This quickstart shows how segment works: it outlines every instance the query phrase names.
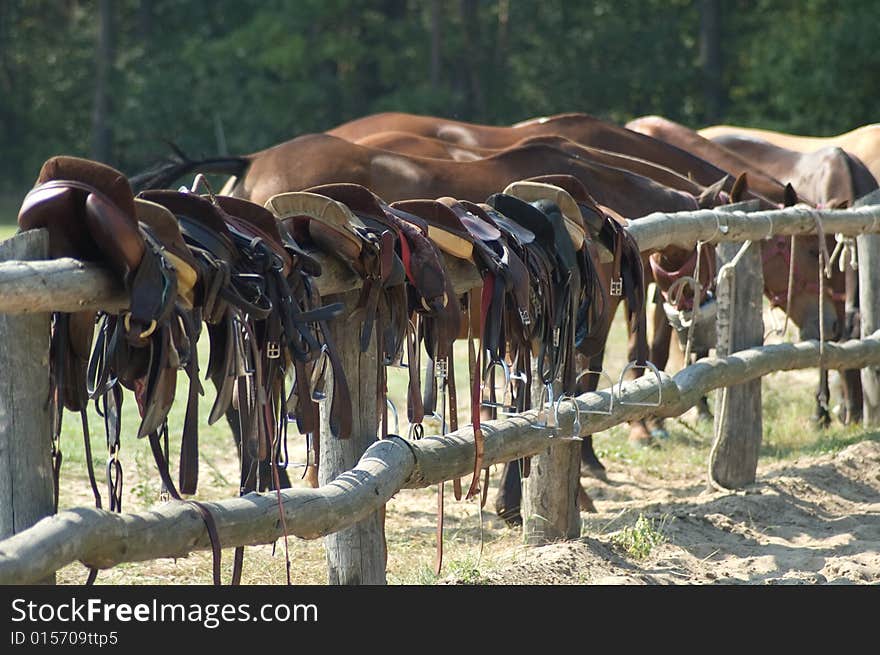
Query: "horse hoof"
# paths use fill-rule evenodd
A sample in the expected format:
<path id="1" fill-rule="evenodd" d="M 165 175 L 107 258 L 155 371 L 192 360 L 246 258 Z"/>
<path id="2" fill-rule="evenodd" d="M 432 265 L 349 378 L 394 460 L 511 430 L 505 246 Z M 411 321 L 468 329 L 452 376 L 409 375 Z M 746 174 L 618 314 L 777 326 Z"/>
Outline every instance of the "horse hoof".
<path id="1" fill-rule="evenodd" d="M 496 514 L 505 522 L 508 527 L 514 528 L 522 526 L 523 521 L 521 516 L 519 507 L 515 507 L 513 508 L 508 508 L 496 509 Z"/>
<path id="2" fill-rule="evenodd" d="M 580 472 L 582 476 L 594 478 L 604 482 L 608 482 L 608 479 L 605 467 L 599 460 L 594 457 L 581 459 Z"/>
<path id="3" fill-rule="evenodd" d="M 580 486 L 578 493 L 578 506 L 580 511 L 591 513 L 599 513 L 592 500 L 583 488 Z"/>
<path id="4" fill-rule="evenodd" d="M 657 427 L 650 430 L 651 437 L 657 439 L 664 440 L 668 439 L 670 435 L 667 430 L 663 427 Z"/>
<path id="5" fill-rule="evenodd" d="M 662 440 L 668 439 L 670 435 L 665 428 L 662 420 L 654 419 L 645 421 L 645 426 L 648 430 L 651 437 Z"/>
<path id="6" fill-rule="evenodd" d="M 810 419 L 815 428 L 820 429 L 827 429 L 831 424 L 831 417 L 826 413 L 819 414 L 813 415 Z"/>

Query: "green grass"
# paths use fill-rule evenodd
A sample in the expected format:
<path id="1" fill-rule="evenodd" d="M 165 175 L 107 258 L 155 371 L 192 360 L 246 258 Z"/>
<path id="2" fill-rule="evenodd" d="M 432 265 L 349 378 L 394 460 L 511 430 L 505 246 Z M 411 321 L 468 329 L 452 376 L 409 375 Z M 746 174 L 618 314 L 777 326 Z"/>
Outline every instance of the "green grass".
<path id="1" fill-rule="evenodd" d="M 646 518 L 641 512 L 634 525 L 625 527 L 611 536 L 611 542 L 634 559 L 644 559 L 649 556 L 653 548 L 668 541 L 663 532 L 669 517 L 664 515 L 659 522 Z"/>

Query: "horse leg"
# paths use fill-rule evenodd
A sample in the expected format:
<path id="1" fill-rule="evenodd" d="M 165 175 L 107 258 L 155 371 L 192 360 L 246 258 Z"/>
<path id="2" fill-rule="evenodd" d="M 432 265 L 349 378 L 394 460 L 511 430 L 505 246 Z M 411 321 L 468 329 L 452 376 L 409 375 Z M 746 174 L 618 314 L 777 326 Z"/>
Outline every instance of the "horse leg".
<path id="1" fill-rule="evenodd" d="M 629 421 L 630 428 L 629 441 L 635 444 L 646 446 L 652 442 L 652 438 L 644 420 Z M 637 357 L 637 338 L 627 312 L 628 345 L 627 356 L 629 362 L 635 361 Z M 629 379 L 636 379 L 642 376 L 645 371 L 638 369 L 630 369 L 629 374 Z"/>
<path id="2" fill-rule="evenodd" d="M 606 482 L 608 481 L 605 468 L 595 453 L 592 434 L 583 437 L 581 452 L 581 475 L 590 476 Z M 577 394 L 595 391 L 599 383 L 599 375 L 588 375 L 584 383 L 578 386 Z M 599 353 L 590 358 L 586 370 L 601 371 L 604 359 L 604 348 Z"/>
<path id="3" fill-rule="evenodd" d="M 827 407 L 830 392 L 828 382 L 828 370 L 824 368 L 819 368 L 819 380 L 818 389 L 816 395 L 816 405 L 815 412 L 811 419 L 819 428 L 827 428 L 831 422 L 831 417 Z"/>
<path id="4" fill-rule="evenodd" d="M 673 330 L 667 319 L 662 307 L 662 298 L 659 294 L 655 294 L 654 301 L 654 308 L 652 322 L 653 333 L 650 345 L 650 360 L 661 370 L 665 369 L 668 362 L 673 334 Z M 664 426 L 664 420 L 659 418 L 651 417 L 645 420 L 645 425 L 652 437 L 667 439 L 669 435 Z"/>
<path id="5" fill-rule="evenodd" d="M 861 335 L 861 326 L 859 306 L 858 279 L 858 273 L 847 266 L 845 276 L 845 306 L 843 326 L 843 339 L 858 339 Z M 842 421 L 847 424 L 861 423 L 862 417 L 862 408 L 863 398 L 860 374 L 859 369 L 847 369 L 840 372 L 842 385 L 844 393 L 844 401 L 843 405 L 845 413 Z"/>
<path id="6" fill-rule="evenodd" d="M 508 526 L 513 527 L 522 525 L 522 519 L 520 510 L 522 497 L 521 476 L 520 470 L 522 459 L 505 463 L 501 476 L 500 486 L 495 499 L 495 510 L 497 515 L 504 520 Z"/>
<path id="7" fill-rule="evenodd" d="M 706 395 L 701 395 L 696 406 L 698 414 L 698 422 L 709 423 L 714 423 L 714 418 L 709 408 L 708 399 Z M 695 358 L 698 360 L 705 357 L 708 357 L 710 351 L 706 350 L 701 352 L 695 353 Z M 689 362 L 685 362 L 685 365 L 689 365 Z"/>

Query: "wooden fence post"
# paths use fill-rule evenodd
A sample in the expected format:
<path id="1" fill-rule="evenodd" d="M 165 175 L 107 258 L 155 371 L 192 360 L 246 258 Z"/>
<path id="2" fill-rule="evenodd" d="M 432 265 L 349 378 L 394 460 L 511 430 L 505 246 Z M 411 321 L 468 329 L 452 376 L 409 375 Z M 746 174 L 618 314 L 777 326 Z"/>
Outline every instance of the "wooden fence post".
<path id="1" fill-rule="evenodd" d="M 710 463 L 712 480 L 727 488 L 740 488 L 754 482 L 762 434 L 761 380 L 756 380 L 722 389 L 716 394 L 715 411 L 715 428 L 716 438 Z M 763 279 L 761 241 L 754 241 L 739 259 L 732 277 L 724 276 L 717 289 L 717 357 L 725 357 L 731 353 L 763 343 Z M 736 257 L 743 243 L 727 242 L 716 245 L 717 270 Z"/>
<path id="2" fill-rule="evenodd" d="M 857 237 L 859 289 L 859 308 L 861 319 L 861 336 L 865 337 L 880 327 L 880 234 L 865 234 Z M 863 394 L 863 423 L 866 428 L 880 426 L 880 368 L 867 366 L 861 369 L 861 378 Z"/>
<path id="3" fill-rule="evenodd" d="M 322 486 L 331 482 L 339 475 L 354 468 L 369 445 L 377 440 L 379 417 L 377 409 L 377 353 L 375 344 L 380 325 L 374 325 L 371 344 L 366 353 L 360 353 L 361 312 L 354 310 L 360 291 L 325 298 L 329 302 L 341 301 L 345 306 L 344 312 L 330 323 L 331 337 L 338 350 L 351 394 L 353 419 L 351 438 L 343 440 L 331 436 L 329 424 L 330 393 L 321 408 L 321 435 L 328 435 L 321 443 L 318 479 Z M 342 585 L 386 585 L 384 527 L 380 511 L 356 524 L 324 538 L 328 567 L 328 583 Z"/>
<path id="4" fill-rule="evenodd" d="M 51 452 L 51 421 L 49 403 L 49 373 L 50 315 L 46 313 L 20 314 L 0 314 L 0 424 L 0 540 L 23 531 L 41 519 L 54 514 L 54 494 Z M 0 244 L 0 261 L 15 260 L 39 260 L 48 258 L 48 234 L 43 230 L 35 230 L 16 235 Z M 54 584 L 54 575 L 47 581 Z"/>
<path id="5" fill-rule="evenodd" d="M 577 503 L 578 487 L 580 483 L 580 455 L 581 445 L 579 441 L 560 441 L 552 444 L 539 454 L 531 458 L 531 474 L 526 478 L 522 502 L 523 529 L 525 542 L 531 545 L 538 545 L 555 541 L 580 538 L 581 518 Z M 532 407 L 540 408 L 542 390 L 537 370 L 533 366 L 532 379 Z M 559 436 L 570 436 L 571 429 L 557 428 Z M 546 409 L 548 420 L 553 417 L 554 407 Z"/>
<path id="6" fill-rule="evenodd" d="M 856 237 L 857 247 L 859 295 L 859 310 L 861 321 L 861 338 L 880 328 L 880 234 L 864 234 Z M 861 378 L 863 398 L 863 423 L 866 428 L 880 426 L 880 368 L 871 366 L 861 368 Z M 874 191 L 855 202 L 854 207 L 880 204 L 880 191 Z"/>

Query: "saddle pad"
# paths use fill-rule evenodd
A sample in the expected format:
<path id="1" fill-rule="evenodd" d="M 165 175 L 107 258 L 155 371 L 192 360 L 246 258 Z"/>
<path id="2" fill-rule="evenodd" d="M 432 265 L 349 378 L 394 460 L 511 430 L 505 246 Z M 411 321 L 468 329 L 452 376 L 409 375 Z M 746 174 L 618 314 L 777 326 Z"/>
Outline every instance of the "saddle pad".
<path id="1" fill-rule="evenodd" d="M 269 210 L 291 230 L 295 239 L 303 242 L 306 235 L 315 243 L 321 247 L 339 255 L 345 259 L 354 260 L 359 257 L 362 249 L 361 239 L 354 231 L 352 227 L 363 223 L 343 204 L 325 196 L 314 193 L 301 191 L 278 194 L 268 199 L 264 206 Z"/>
<path id="2" fill-rule="evenodd" d="M 586 236 L 583 217 L 577 203 L 568 192 L 559 187 L 541 182 L 519 181 L 508 185 L 503 192 L 531 203 L 543 200 L 551 201 L 559 208 L 565 220 L 565 227 L 570 236 L 575 250 L 581 250 Z"/>

